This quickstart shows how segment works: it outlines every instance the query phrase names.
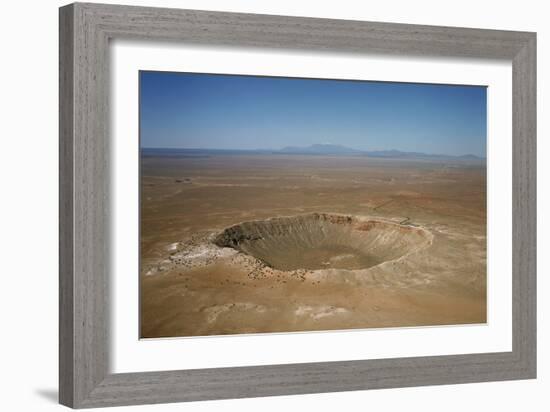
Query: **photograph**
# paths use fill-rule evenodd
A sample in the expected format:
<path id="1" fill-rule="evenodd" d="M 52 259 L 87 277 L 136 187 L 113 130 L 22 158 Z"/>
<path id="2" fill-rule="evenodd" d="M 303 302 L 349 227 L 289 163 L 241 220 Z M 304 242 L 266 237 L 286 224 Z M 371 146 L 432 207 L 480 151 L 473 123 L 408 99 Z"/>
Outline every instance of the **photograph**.
<path id="1" fill-rule="evenodd" d="M 486 253 L 487 201 L 486 159 L 487 127 L 487 88 L 482 85 L 455 85 L 149 71 L 139 71 L 140 184 L 140 338 L 154 338 L 341 330 L 487 323 Z"/>

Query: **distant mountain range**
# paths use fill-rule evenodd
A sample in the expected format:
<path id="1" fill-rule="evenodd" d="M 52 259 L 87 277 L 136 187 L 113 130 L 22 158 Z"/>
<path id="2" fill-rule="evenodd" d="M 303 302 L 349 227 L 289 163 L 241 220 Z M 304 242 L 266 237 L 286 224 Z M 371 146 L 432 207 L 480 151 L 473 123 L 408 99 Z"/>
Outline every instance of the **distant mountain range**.
<path id="1" fill-rule="evenodd" d="M 475 155 L 470 154 L 457 156 L 440 154 L 428 154 L 420 152 L 409 152 L 394 150 L 387 150 L 385 151 L 367 151 L 363 153 L 370 157 L 391 158 L 402 158 L 419 159 L 423 158 L 427 159 L 436 158 L 442 159 L 447 158 L 453 159 L 472 160 L 485 160 L 485 158 L 479 157 Z"/>
<path id="2" fill-rule="evenodd" d="M 395 150 L 367 151 L 362 151 L 339 145 L 329 144 L 314 144 L 306 147 L 298 147 L 290 146 L 274 152 L 289 154 L 301 154 L 334 155 L 348 154 L 355 155 L 362 155 L 370 157 L 383 158 L 414 159 L 451 159 L 474 160 L 484 160 L 485 158 L 480 157 L 470 154 L 458 156 L 439 154 L 430 154 L 419 152 L 410 152 Z"/>
<path id="3" fill-rule="evenodd" d="M 281 149 L 259 149 L 255 150 L 235 149 L 179 149 L 157 148 L 141 148 L 142 156 L 183 157 L 201 157 L 215 155 L 277 154 L 306 155 L 339 155 L 362 156 L 377 158 L 397 159 L 424 160 L 451 160 L 477 163 L 486 161 L 485 157 L 481 157 L 470 154 L 458 156 L 439 154 L 430 154 L 419 152 L 411 152 L 395 150 L 363 151 L 340 145 L 330 144 L 314 144 L 309 146 L 288 146 Z"/>

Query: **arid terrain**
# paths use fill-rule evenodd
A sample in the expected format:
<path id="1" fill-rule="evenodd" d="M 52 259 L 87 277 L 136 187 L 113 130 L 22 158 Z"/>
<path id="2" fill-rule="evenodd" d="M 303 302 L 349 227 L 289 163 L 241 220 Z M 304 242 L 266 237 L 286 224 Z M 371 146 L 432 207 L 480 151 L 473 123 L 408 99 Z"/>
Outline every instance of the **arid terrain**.
<path id="1" fill-rule="evenodd" d="M 467 161 L 386 159 L 363 156 L 337 156 L 242 154 L 171 156 L 158 154 L 141 157 L 141 271 L 140 275 L 141 337 L 146 338 L 232 334 L 481 323 L 486 321 L 486 165 Z"/>

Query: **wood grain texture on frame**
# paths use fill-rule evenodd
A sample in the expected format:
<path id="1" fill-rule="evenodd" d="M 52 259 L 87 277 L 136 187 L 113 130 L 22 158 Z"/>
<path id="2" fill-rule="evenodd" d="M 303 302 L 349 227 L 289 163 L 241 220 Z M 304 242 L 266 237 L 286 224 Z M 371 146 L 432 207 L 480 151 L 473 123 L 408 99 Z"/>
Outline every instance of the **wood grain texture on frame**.
<path id="1" fill-rule="evenodd" d="M 77 3 L 60 8 L 60 371 L 60 403 L 75 408 L 265 396 L 533 378 L 536 373 L 536 37 L 534 33 L 279 16 Z M 109 40 L 116 38 L 306 50 L 327 50 L 335 52 L 374 53 L 507 59 L 513 64 L 513 348 L 511 352 L 335 362 L 117 374 L 109 373 L 108 277 L 109 259 L 108 227 L 109 125 Z"/>

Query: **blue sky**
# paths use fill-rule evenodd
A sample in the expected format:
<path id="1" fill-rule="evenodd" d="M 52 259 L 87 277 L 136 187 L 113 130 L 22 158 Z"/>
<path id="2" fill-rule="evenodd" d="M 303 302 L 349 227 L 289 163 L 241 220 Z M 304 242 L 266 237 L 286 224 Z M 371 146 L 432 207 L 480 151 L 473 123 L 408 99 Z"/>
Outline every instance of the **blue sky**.
<path id="1" fill-rule="evenodd" d="M 471 154 L 486 157 L 486 88 L 481 86 L 459 86 L 359 81 L 326 80 L 141 71 L 140 76 L 140 125 L 141 147 L 152 148 L 262 149 L 279 149 L 286 146 L 306 146 L 319 143 L 337 144 L 360 150 L 396 150 L 455 155 Z"/>

